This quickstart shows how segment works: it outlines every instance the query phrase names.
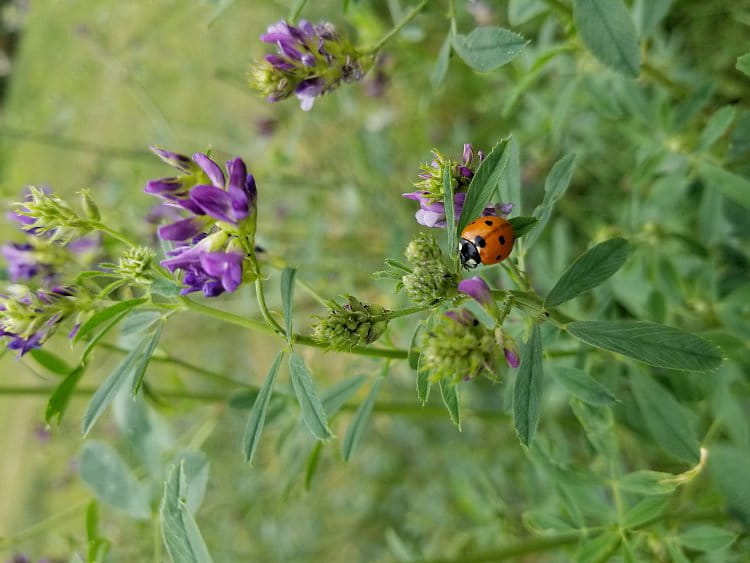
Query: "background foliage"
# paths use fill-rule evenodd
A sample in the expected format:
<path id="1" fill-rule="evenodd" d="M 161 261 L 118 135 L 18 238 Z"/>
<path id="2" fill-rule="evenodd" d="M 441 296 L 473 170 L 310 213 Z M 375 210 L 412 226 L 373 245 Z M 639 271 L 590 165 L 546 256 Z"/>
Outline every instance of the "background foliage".
<path id="1" fill-rule="evenodd" d="M 432 146 L 456 155 L 464 141 L 486 149 L 511 132 L 520 154 L 520 207 L 528 215 L 543 198 L 546 173 L 567 153 L 577 154 L 572 182 L 525 261 L 534 286 L 545 294 L 575 257 L 595 243 L 620 235 L 632 246 L 626 265 L 605 284 L 564 308 L 577 319 L 648 319 L 700 333 L 721 346 L 725 361 L 715 373 L 686 373 L 648 367 L 585 347 L 545 329 L 543 414 L 535 442 L 528 450 L 520 445 L 511 420 L 512 374 L 498 384 L 478 380 L 462 388 L 463 422 L 459 433 L 435 395 L 424 408 L 417 401 L 413 373 L 405 362 L 393 362 L 381 385 L 381 364 L 369 359 L 301 350 L 329 407 L 335 438 L 321 446 L 300 427 L 296 406 L 272 396 L 264 435 L 252 467 L 245 465 L 240 445 L 252 397 L 242 384 L 261 385 L 280 342 L 190 314 L 166 325 L 159 351 L 209 370 L 209 376 L 169 361 L 154 361 L 147 380 L 171 392 L 145 402 L 119 401 L 83 441 L 79 428 L 86 402 L 77 399 L 48 437 L 38 433 L 48 389 L 59 377 L 30 358 L 0 357 L 0 386 L 26 390 L 1 396 L 0 554 L 62 557 L 89 552 L 89 540 L 108 539 L 111 561 L 149 560 L 161 551 L 160 534 L 150 521 L 165 479 L 177 491 L 185 475 L 200 530 L 215 561 L 494 560 L 525 555 L 530 560 L 743 560 L 750 517 L 748 390 L 748 202 L 750 190 L 750 87 L 736 60 L 748 50 L 749 7 L 730 0 L 604 2 L 626 8 L 640 40 L 636 53 L 597 47 L 602 24 L 581 21 L 590 1 L 455 2 L 457 32 L 468 35 L 476 25 L 502 25 L 531 41 L 518 56 L 500 69 L 478 74 L 454 54 L 444 70 L 449 2 L 433 1 L 384 51 L 385 91 L 375 98 L 373 77 L 323 97 L 304 115 L 293 101 L 269 106 L 245 86 L 247 64 L 263 52 L 257 36 L 292 8 L 283 2 L 139 2 L 96 1 L 8 3 L 3 11 L 6 29 L 21 29 L 4 95 L 0 139 L 3 196 L 12 201 L 26 184 L 48 185 L 65 195 L 89 186 L 109 218 L 149 241 L 152 229 L 143 219 L 153 202 L 141 193 L 144 181 L 164 171 L 143 148 L 151 143 L 188 153 L 213 147 L 215 155 L 243 155 L 259 182 L 259 243 L 299 268 L 297 275 L 328 298 L 346 292 L 392 307 L 409 305 L 387 282 L 369 278 L 387 256 L 400 259 L 405 244 L 417 231 L 411 203 L 402 199 Z M 310 20 L 330 19 L 367 45 L 382 37 L 408 9 L 401 1 L 310 2 L 302 14 Z M 374 384 L 381 386 L 356 450 L 345 438 L 352 416 Z M 100 349 L 79 388 L 85 399 L 121 359 Z M 295 322 L 303 332 L 322 308 L 298 290 Z M 222 300 L 228 311 L 257 315 L 251 292 L 243 291 Z M 413 325 L 399 318 L 388 333 L 393 345 L 408 347 Z M 107 469 L 121 476 L 117 491 L 96 480 Z M 76 354 L 64 342 L 54 350 L 74 364 Z M 510 286 L 498 269 L 484 272 L 498 286 Z M 292 388 L 283 366 L 276 389 Z M 273 310 L 282 308 L 280 293 L 269 290 Z M 581 367 L 604 387 L 581 381 Z M 98 498 L 98 530 L 88 504 Z M 708 449 L 707 462 L 699 466 L 698 446 Z M 167 475 L 174 460 L 182 460 L 182 469 Z M 133 345 L 126 333 L 117 346 Z M 17 236 L 6 224 L 3 238 Z"/>

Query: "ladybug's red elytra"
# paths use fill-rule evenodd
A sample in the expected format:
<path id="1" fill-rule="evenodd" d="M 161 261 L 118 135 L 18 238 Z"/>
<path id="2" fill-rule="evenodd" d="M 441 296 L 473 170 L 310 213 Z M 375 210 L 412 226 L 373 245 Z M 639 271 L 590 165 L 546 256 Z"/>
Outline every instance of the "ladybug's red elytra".
<path id="1" fill-rule="evenodd" d="M 514 232 L 510 223 L 503 218 L 492 216 L 482 216 L 467 225 L 461 233 L 459 244 L 459 254 L 462 266 L 468 269 L 476 268 L 480 263 L 486 265 L 496 264 L 508 258 L 514 245 Z"/>

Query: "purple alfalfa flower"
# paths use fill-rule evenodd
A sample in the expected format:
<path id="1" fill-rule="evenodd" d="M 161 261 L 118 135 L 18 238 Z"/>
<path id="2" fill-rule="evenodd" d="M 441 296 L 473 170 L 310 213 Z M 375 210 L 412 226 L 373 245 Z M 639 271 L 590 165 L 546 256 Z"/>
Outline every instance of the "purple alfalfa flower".
<path id="1" fill-rule="evenodd" d="M 0 252 L 8 265 L 7 271 L 10 281 L 16 283 L 30 280 L 40 274 L 50 274 L 52 269 L 51 265 L 40 262 L 39 256 L 32 244 L 11 242 L 0 247 Z"/>
<path id="2" fill-rule="evenodd" d="M 499 311 L 496 302 L 488 285 L 481 277 L 477 276 L 470 278 L 460 281 L 457 287 L 458 292 L 462 293 L 471 297 L 477 301 L 491 316 L 497 317 Z"/>
<path id="3" fill-rule="evenodd" d="M 465 309 L 461 309 L 457 310 L 452 310 L 445 312 L 445 316 L 462 325 L 467 326 L 475 326 L 479 324 L 479 322 L 473 314 L 469 310 Z"/>
<path id="4" fill-rule="evenodd" d="M 520 364 L 520 359 L 518 346 L 512 336 L 503 331 L 501 327 L 497 327 L 495 330 L 495 339 L 498 345 L 503 348 L 504 357 L 508 365 L 512 368 L 518 368 Z"/>
<path id="5" fill-rule="evenodd" d="M 443 201 L 431 202 L 429 192 L 423 191 L 415 191 L 402 194 L 404 198 L 411 199 L 419 202 L 420 208 L 415 214 L 415 218 L 419 224 L 432 228 L 444 228 L 448 225 L 445 213 L 445 207 Z M 507 217 L 513 209 L 513 203 L 499 203 L 485 208 L 482 212 L 482 216 L 490 216 Z M 466 192 L 459 192 L 454 194 L 454 214 L 457 222 L 461 216 L 466 196 Z"/>
<path id="6" fill-rule="evenodd" d="M 7 338 L 7 348 L 18 352 L 20 357 L 33 349 L 41 346 L 57 329 L 61 322 L 74 311 L 74 299 L 65 299 L 75 297 L 75 290 L 69 287 L 59 286 L 48 290 L 38 290 L 34 292 L 18 288 L 18 292 L 12 295 L 0 295 L 0 338 Z"/>

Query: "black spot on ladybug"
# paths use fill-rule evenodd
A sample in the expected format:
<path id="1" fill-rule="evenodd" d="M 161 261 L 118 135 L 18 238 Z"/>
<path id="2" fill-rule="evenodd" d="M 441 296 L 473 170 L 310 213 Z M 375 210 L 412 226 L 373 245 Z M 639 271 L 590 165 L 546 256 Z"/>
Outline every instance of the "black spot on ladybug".
<path id="1" fill-rule="evenodd" d="M 475 245 L 481 247 L 479 248 L 483 248 L 486 246 L 486 242 L 484 238 L 480 236 L 477 236 L 474 241 Z"/>
<path id="2" fill-rule="evenodd" d="M 506 241 L 504 236 L 500 236 L 499 239 L 499 241 L 501 245 L 505 245 Z"/>
<path id="3" fill-rule="evenodd" d="M 486 225 L 491 226 L 495 223 L 491 220 L 486 220 L 484 221 Z"/>
<path id="4" fill-rule="evenodd" d="M 501 254 L 497 256 L 496 259 L 496 260 L 500 261 L 502 258 L 502 254 Z"/>

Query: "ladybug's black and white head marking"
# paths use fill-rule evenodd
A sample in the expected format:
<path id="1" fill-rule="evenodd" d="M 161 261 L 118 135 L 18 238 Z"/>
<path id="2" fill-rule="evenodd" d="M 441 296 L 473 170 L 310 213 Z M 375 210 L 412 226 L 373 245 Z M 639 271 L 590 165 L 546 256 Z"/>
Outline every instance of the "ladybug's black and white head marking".
<path id="1" fill-rule="evenodd" d="M 475 244 L 467 239 L 461 238 L 459 242 L 459 255 L 462 266 L 467 269 L 475 269 L 481 262 L 481 258 L 478 250 Z"/>

